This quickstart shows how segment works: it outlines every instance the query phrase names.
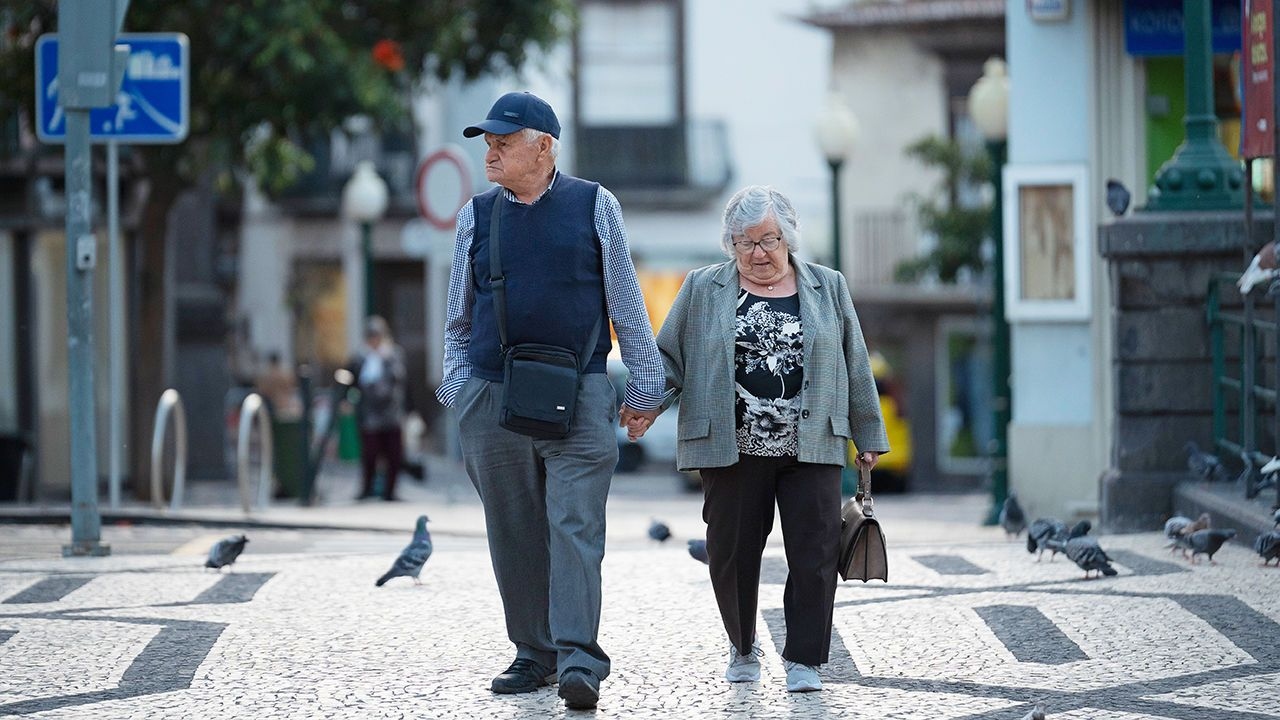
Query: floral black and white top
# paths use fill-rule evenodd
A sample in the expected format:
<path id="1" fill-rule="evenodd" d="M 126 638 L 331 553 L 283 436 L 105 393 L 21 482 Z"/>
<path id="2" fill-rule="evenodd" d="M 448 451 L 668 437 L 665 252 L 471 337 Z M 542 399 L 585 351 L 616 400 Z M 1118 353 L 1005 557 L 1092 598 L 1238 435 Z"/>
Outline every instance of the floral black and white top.
<path id="1" fill-rule="evenodd" d="M 736 404 L 738 450 L 743 454 L 773 457 L 798 455 L 797 428 L 800 410 L 800 394 L 803 378 L 803 336 L 798 295 L 776 298 L 758 296 L 741 289 L 738 297 L 735 352 Z"/>

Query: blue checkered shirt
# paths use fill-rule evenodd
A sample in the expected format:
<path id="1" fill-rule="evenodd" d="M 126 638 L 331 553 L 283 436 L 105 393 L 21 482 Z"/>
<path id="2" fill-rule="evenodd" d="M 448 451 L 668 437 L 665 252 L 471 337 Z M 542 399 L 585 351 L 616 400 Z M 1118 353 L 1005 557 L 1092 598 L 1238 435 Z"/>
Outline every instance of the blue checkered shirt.
<path id="1" fill-rule="evenodd" d="M 658 407 L 664 398 L 665 374 L 631 258 L 619 202 L 611 192 L 600 185 L 594 210 L 595 229 L 602 246 L 604 285 L 608 314 L 618 340 L 623 362 L 629 371 L 624 397 L 625 404 L 636 410 L 648 410 Z M 453 407 L 458 393 L 472 374 L 468 355 L 472 325 L 472 313 L 475 297 L 470 275 L 470 250 L 474 235 L 475 218 L 473 204 L 469 202 L 458 212 L 455 244 L 448 296 L 444 346 L 443 379 L 435 395 L 444 406 Z M 503 191 L 508 202 L 521 202 L 508 190 Z M 558 172 L 550 184 L 534 203 L 538 202 L 554 185 Z"/>

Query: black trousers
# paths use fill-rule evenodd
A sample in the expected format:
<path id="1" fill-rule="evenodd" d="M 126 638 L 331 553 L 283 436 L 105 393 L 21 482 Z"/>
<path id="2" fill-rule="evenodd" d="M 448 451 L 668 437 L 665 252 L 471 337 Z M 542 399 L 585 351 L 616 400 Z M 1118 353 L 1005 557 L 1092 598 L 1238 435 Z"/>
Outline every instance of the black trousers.
<path id="1" fill-rule="evenodd" d="M 398 426 L 394 428 L 372 431 L 361 431 L 362 488 L 361 496 L 372 495 L 378 460 L 382 458 L 384 470 L 384 483 L 382 496 L 389 499 L 395 497 L 395 489 L 403 458 L 401 430 Z"/>
<path id="2" fill-rule="evenodd" d="M 824 664 L 829 655 L 841 525 L 841 467 L 798 462 L 796 457 L 765 457 L 742 455 L 732 467 L 701 469 L 704 494 L 703 518 L 707 525 L 707 549 L 713 588 L 728 637 L 741 654 L 749 653 L 755 633 L 762 553 L 774 522 L 775 503 L 780 514 L 788 571 L 784 595 L 786 638 L 783 659 L 810 665 Z"/>

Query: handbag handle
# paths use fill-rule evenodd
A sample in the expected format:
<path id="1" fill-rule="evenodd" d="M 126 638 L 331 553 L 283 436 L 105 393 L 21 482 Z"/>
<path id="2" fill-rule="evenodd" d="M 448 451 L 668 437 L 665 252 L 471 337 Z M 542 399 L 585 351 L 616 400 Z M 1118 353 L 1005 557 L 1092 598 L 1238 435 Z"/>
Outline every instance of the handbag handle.
<path id="1" fill-rule="evenodd" d="M 873 514 L 873 508 L 874 502 L 871 493 L 871 469 L 858 464 L 859 474 L 859 484 L 856 499 L 859 503 L 862 509 L 863 515 L 870 518 Z"/>

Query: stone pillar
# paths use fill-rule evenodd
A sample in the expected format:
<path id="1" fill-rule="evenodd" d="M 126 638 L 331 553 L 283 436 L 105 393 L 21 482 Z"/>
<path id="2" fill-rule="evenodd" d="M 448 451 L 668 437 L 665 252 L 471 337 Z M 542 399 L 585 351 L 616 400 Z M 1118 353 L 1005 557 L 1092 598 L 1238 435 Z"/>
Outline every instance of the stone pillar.
<path id="1" fill-rule="evenodd" d="M 1111 408 L 1113 428 L 1110 466 L 1101 479 L 1101 521 L 1107 532 L 1156 530 L 1172 512 L 1174 485 L 1190 479 L 1183 447 L 1189 439 L 1212 453 L 1211 349 L 1204 307 L 1211 276 L 1219 272 L 1242 272 L 1245 231 L 1241 212 L 1138 213 L 1098 227 L 1099 250 L 1107 264 L 1112 289 L 1114 346 L 1111 371 L 1115 374 L 1115 407 Z M 1250 253 L 1272 236 L 1272 213 L 1256 213 L 1249 248 Z M 1239 295 L 1233 285 L 1222 289 L 1223 304 L 1239 302 Z M 1228 356 L 1238 356 L 1238 349 L 1228 348 Z"/>

